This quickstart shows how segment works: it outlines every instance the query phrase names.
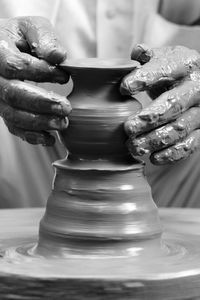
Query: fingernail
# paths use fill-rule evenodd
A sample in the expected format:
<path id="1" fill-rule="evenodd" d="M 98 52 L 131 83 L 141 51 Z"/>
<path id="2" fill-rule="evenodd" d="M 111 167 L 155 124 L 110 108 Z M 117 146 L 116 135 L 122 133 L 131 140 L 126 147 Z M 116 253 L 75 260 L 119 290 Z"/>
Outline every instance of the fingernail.
<path id="1" fill-rule="evenodd" d="M 120 87 L 120 91 L 122 95 L 134 95 L 138 93 L 139 92 L 144 90 L 146 85 L 144 81 L 138 80 L 135 78 L 136 76 L 127 75 L 122 81 Z"/>
<path id="2" fill-rule="evenodd" d="M 32 132 L 25 132 L 25 140 L 29 143 L 35 145 L 33 144 L 37 144 L 38 135 L 36 133 Z"/>
<path id="3" fill-rule="evenodd" d="M 51 51 L 48 56 L 47 59 L 47 61 L 54 65 L 57 65 L 61 63 L 66 59 L 67 55 L 65 50 L 61 47 L 57 48 L 56 48 L 52 50 Z"/>
<path id="4" fill-rule="evenodd" d="M 171 156 L 171 153 L 169 149 L 168 149 L 164 151 L 156 154 L 153 154 L 150 156 L 150 160 L 153 164 L 158 165 L 162 165 L 170 163 L 174 162 L 173 161 L 173 160 Z"/>
<path id="5" fill-rule="evenodd" d="M 145 83 L 141 81 L 137 80 L 133 80 L 130 78 L 125 78 L 122 82 L 120 87 L 120 91 L 122 95 L 134 95 L 141 91 L 143 91 L 145 88 Z"/>
<path id="6" fill-rule="evenodd" d="M 70 102 L 65 98 L 66 99 L 62 102 L 62 106 L 63 112 L 65 115 L 69 114 L 72 110 L 72 108 Z"/>
<path id="7" fill-rule="evenodd" d="M 137 130 L 136 125 L 134 121 L 127 121 L 126 123 L 125 121 L 124 127 L 125 131 L 128 136 L 133 135 L 135 134 Z"/>
<path id="8" fill-rule="evenodd" d="M 149 145 L 148 140 L 148 138 L 146 137 L 141 137 L 139 138 L 134 140 L 134 142 L 135 150 L 138 155 L 142 155 L 150 153 Z"/>
<path id="9" fill-rule="evenodd" d="M 55 68 L 56 67 L 51 67 L 55 70 L 53 71 L 52 72 L 52 82 L 57 83 L 63 84 L 67 83 L 69 79 L 69 75 L 65 72 Z"/>
<path id="10" fill-rule="evenodd" d="M 133 59 L 140 60 L 141 63 L 145 63 L 149 61 L 152 56 L 152 51 L 147 45 L 143 44 L 139 44 L 132 50 L 131 57 Z"/>
<path id="11" fill-rule="evenodd" d="M 62 130 L 67 128 L 68 127 L 68 123 L 69 123 L 67 118 L 53 118 L 55 119 L 51 119 L 49 122 L 49 126 L 51 129 L 58 130 Z"/>
<path id="12" fill-rule="evenodd" d="M 67 83 L 69 79 L 69 75 L 65 74 L 66 75 L 60 74 L 58 74 L 58 75 L 54 77 L 54 82 L 57 83 L 63 84 Z"/>
<path id="13" fill-rule="evenodd" d="M 151 151 L 145 147 L 146 145 L 144 139 L 136 139 L 132 140 L 129 140 L 127 143 L 128 148 L 131 154 L 132 154 L 136 156 L 141 156 L 145 154 L 147 154 Z"/>
<path id="14" fill-rule="evenodd" d="M 131 57 L 132 59 L 136 59 L 136 60 L 140 57 L 142 53 L 144 53 L 145 50 L 144 49 L 142 46 L 143 45 L 138 44 L 140 45 L 136 45 L 133 49 L 131 53 Z"/>
<path id="15" fill-rule="evenodd" d="M 125 131 L 128 136 L 133 136 L 137 134 L 140 130 L 141 126 L 141 121 L 139 117 L 140 116 L 135 116 L 134 119 L 129 120 L 125 122 L 124 127 Z"/>
<path id="16" fill-rule="evenodd" d="M 56 104 L 52 106 L 52 109 L 55 114 L 57 113 L 62 116 L 66 116 L 69 115 L 72 110 L 72 108 L 70 104 L 66 99 L 66 97 L 64 101 L 61 102 L 63 103 Z"/>

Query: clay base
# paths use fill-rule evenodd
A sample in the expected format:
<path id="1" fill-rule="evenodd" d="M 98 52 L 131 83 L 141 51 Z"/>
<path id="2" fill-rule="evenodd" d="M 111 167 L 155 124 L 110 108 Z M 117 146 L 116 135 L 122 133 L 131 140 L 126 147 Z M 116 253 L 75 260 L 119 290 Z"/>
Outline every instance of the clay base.
<path id="1" fill-rule="evenodd" d="M 200 211 L 189 209 L 164 209 L 160 210 L 161 219 L 164 224 L 165 230 L 160 251 L 152 251 L 141 253 L 139 247 L 131 250 L 129 256 L 122 255 L 118 257 L 72 256 L 68 259 L 47 258 L 34 256 L 34 246 L 37 240 L 39 221 L 43 213 L 43 209 L 25 209 L 23 210 L 1 210 L 0 215 L 0 247 L 1 251 L 0 266 L 0 299 L 61 299 L 78 300 L 99 299 L 103 300 L 110 299 L 120 300 L 149 299 L 157 300 L 172 299 L 200 299 Z"/>

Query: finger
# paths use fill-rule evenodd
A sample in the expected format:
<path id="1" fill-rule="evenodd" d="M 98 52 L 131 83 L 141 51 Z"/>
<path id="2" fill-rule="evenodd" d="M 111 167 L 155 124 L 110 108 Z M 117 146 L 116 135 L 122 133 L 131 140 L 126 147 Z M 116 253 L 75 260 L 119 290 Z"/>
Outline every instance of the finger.
<path id="1" fill-rule="evenodd" d="M 8 80 L 0 76 L 0 89 L 1 99 L 8 104 L 13 107 L 21 109 L 27 111 L 42 114 L 50 114 L 60 116 L 67 116 L 71 111 L 71 106 L 68 100 L 64 97 L 52 92 L 49 92 L 43 89 L 25 82 L 20 81 L 16 80 Z"/>
<path id="2" fill-rule="evenodd" d="M 59 64 L 66 59 L 66 52 L 59 42 L 53 31 L 53 28 L 50 22 L 46 18 L 40 17 L 23 17 L 18 19 L 19 28 L 20 28 L 32 51 L 36 53 L 37 57 L 41 58 L 45 60 L 54 65 Z"/>
<path id="3" fill-rule="evenodd" d="M 197 68 L 200 62 L 200 56 L 197 51 L 186 48 L 181 46 L 175 47 L 170 47 L 159 49 L 154 49 L 154 54 L 151 60 L 145 64 L 140 68 L 138 68 L 131 73 L 124 77 L 121 84 L 121 90 L 122 94 L 127 95 L 133 95 L 141 91 L 148 90 L 150 89 L 159 82 L 160 85 L 163 81 L 163 85 L 167 83 L 172 85 L 178 80 L 189 75 L 189 74 L 193 69 Z"/>
<path id="4" fill-rule="evenodd" d="M 32 56 L 26 53 L 20 52 L 11 39 L 10 39 L 4 35 L 0 34 L 0 75 L 7 78 L 12 79 L 28 80 L 32 81 L 41 82 L 55 82 L 63 84 L 68 81 L 69 77 L 66 73 L 53 66 L 49 64 L 45 61 Z"/>
<path id="5" fill-rule="evenodd" d="M 0 104 L 0 109 L 1 115 L 5 121 L 11 124 L 13 125 L 11 126 L 17 127 L 23 129 L 36 131 L 49 130 L 62 130 L 67 128 L 68 124 L 68 119 L 63 117 L 57 117 L 55 116 L 30 113 L 25 111 L 19 110 L 14 109 L 1 101 Z"/>
<path id="6" fill-rule="evenodd" d="M 0 34 L 0 39 L 2 40 L 10 38 L 8 39 L 12 40 L 14 45 L 16 45 L 19 50 L 23 52 L 30 52 L 30 48 L 26 40 L 21 32 L 19 28 L 18 22 L 18 18 L 12 18 L 10 19 L 1 19 L 0 22 L 1 29 Z"/>
<path id="7" fill-rule="evenodd" d="M 130 116 L 130 117 L 125 124 L 125 130 L 128 135 L 136 136 L 152 130 L 153 129 L 170 122 L 177 118 L 178 116 L 192 106 L 198 105 L 200 100 L 200 87 L 199 82 L 189 81 L 185 81 L 180 85 L 169 91 L 164 93 L 151 103 L 150 105 L 134 116 Z"/>
<path id="8" fill-rule="evenodd" d="M 170 146 L 182 140 L 188 136 L 191 132 L 200 127 L 200 107 L 193 107 L 184 113 L 175 121 L 171 123 L 154 130 L 148 133 L 137 138 L 130 138 L 127 144 L 130 152 L 134 155 L 141 155 L 154 152 Z"/>
<path id="9" fill-rule="evenodd" d="M 24 130 L 16 127 L 11 124 L 7 122 L 5 122 L 8 129 L 10 133 L 15 135 L 19 137 L 23 140 L 31 144 L 35 145 L 40 144 L 44 146 L 52 146 L 55 144 L 55 140 L 54 136 L 44 131 L 40 132 Z"/>
<path id="10" fill-rule="evenodd" d="M 194 152 L 200 148 L 200 130 L 198 129 L 193 132 L 185 139 L 181 142 L 177 144 L 159 152 L 155 153 L 153 153 L 150 157 L 152 163 L 158 165 L 168 164 L 171 163 L 179 161 L 187 158 Z"/>
<path id="11" fill-rule="evenodd" d="M 152 49 L 146 45 L 144 44 L 139 44 L 135 46 L 132 50 L 131 55 L 131 59 L 135 60 L 141 63 L 142 64 L 147 63 L 153 56 L 153 49 Z"/>

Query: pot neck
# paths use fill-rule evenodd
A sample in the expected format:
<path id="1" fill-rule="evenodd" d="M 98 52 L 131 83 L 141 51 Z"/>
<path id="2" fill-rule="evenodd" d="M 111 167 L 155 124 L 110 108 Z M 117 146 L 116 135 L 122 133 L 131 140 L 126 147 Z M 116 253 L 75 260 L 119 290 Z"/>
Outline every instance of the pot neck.
<path id="1" fill-rule="evenodd" d="M 73 94 L 74 99 L 78 93 L 79 95 L 83 94 L 88 96 L 86 97 L 81 97 L 82 101 L 86 100 L 88 104 L 93 106 L 95 99 L 101 99 L 101 102 L 102 106 L 109 102 L 121 102 L 123 97 L 120 92 L 120 85 L 122 78 L 133 70 L 138 66 L 138 63 L 134 61 L 126 61 L 119 59 L 114 59 L 110 61 L 106 61 L 97 59 L 88 59 L 85 61 L 84 59 L 84 65 L 82 60 L 74 61 L 70 61 L 62 66 L 71 76 L 74 85 Z M 90 95 L 91 99 L 92 103 L 90 103 Z M 95 94 L 95 98 L 91 98 L 94 96 Z"/>

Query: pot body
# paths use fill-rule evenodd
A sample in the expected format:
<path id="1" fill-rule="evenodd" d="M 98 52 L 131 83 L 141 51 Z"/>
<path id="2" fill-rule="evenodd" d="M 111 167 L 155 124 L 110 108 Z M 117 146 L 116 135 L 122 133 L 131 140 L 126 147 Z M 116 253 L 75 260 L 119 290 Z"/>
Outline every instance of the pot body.
<path id="1" fill-rule="evenodd" d="M 119 90 L 121 79 L 138 65 L 132 61 L 126 62 L 118 61 L 100 61 L 96 59 L 89 59 L 84 61 L 69 61 L 62 67 L 72 75 L 74 87 L 69 99 L 72 105 L 72 112 L 69 117 L 69 128 L 60 133 L 60 137 L 68 152 L 68 157 L 55 163 L 56 173 L 52 192 L 48 200 L 45 216 L 41 219 L 38 252 L 44 253 L 43 249 L 52 249 L 52 253 L 58 252 L 62 256 L 69 252 L 82 253 L 114 253 L 123 250 L 127 247 L 127 243 L 160 238 L 161 230 L 157 209 L 152 199 L 150 188 L 143 174 L 143 165 L 129 154 L 125 143 L 127 138 L 123 126 L 124 122 L 129 116 L 137 113 L 141 108 L 140 103 L 135 99 L 122 96 Z"/>

